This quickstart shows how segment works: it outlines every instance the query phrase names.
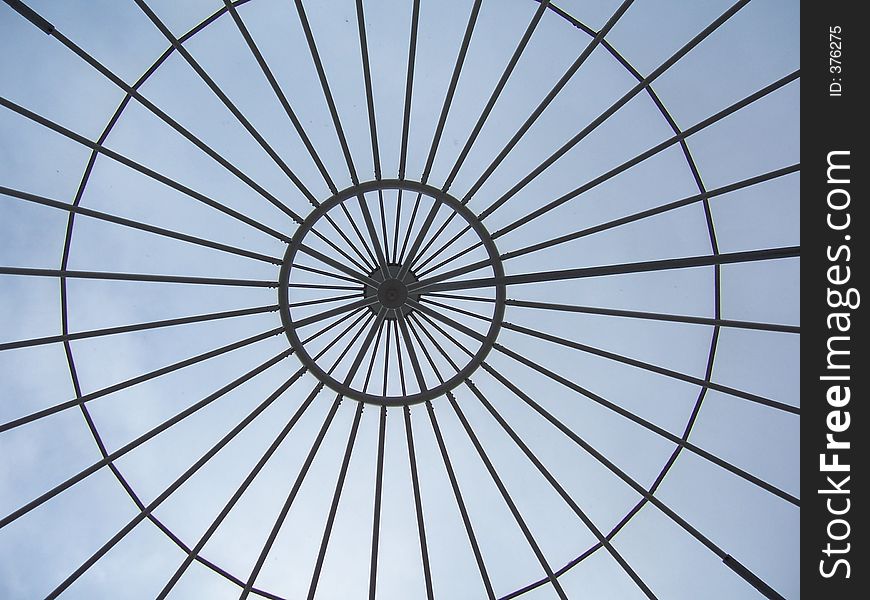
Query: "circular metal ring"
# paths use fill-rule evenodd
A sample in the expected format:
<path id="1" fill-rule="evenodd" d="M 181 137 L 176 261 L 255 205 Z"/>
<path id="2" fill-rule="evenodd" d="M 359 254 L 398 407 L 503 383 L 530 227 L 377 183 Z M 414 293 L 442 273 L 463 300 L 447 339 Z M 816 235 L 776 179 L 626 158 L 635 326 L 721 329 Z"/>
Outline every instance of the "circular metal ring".
<path id="1" fill-rule="evenodd" d="M 492 238 L 478 217 L 455 197 L 435 187 L 419 182 L 394 179 L 386 179 L 366 182 L 343 190 L 316 207 L 299 227 L 285 253 L 279 277 L 278 293 L 281 317 L 286 336 L 300 361 L 325 385 L 346 397 L 375 405 L 400 406 L 422 403 L 444 395 L 468 378 L 482 363 L 492 348 L 499 333 L 504 316 L 506 296 L 503 265 L 500 255 Z M 494 306 L 488 330 L 477 338 L 481 346 L 454 375 L 431 388 L 418 381 L 421 391 L 399 395 L 375 394 L 353 387 L 353 373 L 349 381 L 340 381 L 311 354 L 299 334 L 299 329 L 312 323 L 313 319 L 294 319 L 290 300 L 291 278 L 300 253 L 304 254 L 304 241 L 321 219 L 334 208 L 356 196 L 362 203 L 367 192 L 397 190 L 421 194 L 457 213 L 477 236 L 487 255 L 493 278 Z M 403 278 L 396 277 L 404 265 L 378 265 L 374 272 L 361 278 L 360 300 L 354 302 L 360 305 L 358 311 L 370 307 L 375 314 L 376 328 L 389 317 L 404 324 L 404 319 L 416 309 L 437 313 L 430 308 L 425 308 L 419 303 L 425 298 L 425 287 L 422 293 L 406 286 L 417 283 L 417 276 L 407 267 Z M 388 276 L 384 278 L 382 266 Z M 389 295 L 388 302 L 381 301 Z"/>

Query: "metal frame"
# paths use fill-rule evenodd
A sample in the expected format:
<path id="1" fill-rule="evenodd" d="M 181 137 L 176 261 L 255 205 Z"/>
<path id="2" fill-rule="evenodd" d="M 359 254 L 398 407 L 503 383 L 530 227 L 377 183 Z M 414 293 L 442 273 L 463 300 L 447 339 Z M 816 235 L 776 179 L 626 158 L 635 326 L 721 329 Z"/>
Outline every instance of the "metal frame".
<path id="1" fill-rule="evenodd" d="M 407 157 L 421 2 L 413 0 L 398 179 L 383 178 L 362 0 L 355 0 L 375 180 L 361 183 L 302 1 L 295 5 L 353 185 L 339 192 L 237 9 L 249 0 L 229 2 L 177 39 L 143 0 L 133 0 L 167 39 L 169 47 L 131 86 L 19 0 L 4 1 L 119 87 L 126 95 L 97 140 L 91 140 L 1 96 L 1 106 L 92 150 L 72 204 L 1 186 L 1 195 L 70 213 L 59 269 L 0 266 L 0 275 L 57 278 L 60 284 L 61 334 L 0 344 L 0 352 L 44 344 L 62 343 L 77 397 L 0 425 L 0 434 L 68 409 L 79 409 L 103 458 L 1 519 L 1 529 L 106 466 L 138 508 L 139 514 L 48 595 L 54 599 L 145 519 L 156 526 L 187 556 L 158 596 L 165 598 L 194 560 L 238 585 L 242 596 L 279 597 L 254 585 L 344 397 L 358 400 L 307 597 L 315 596 L 365 404 L 379 405 L 379 427 L 368 597 L 376 595 L 386 428 L 399 420 L 404 424 L 426 594 L 431 600 L 438 589 L 431 572 L 412 421 L 422 410 L 409 406 L 423 402 L 488 598 L 497 598 L 432 401 L 453 411 L 540 564 L 545 577 L 499 597 L 506 600 L 548 584 L 560 598 L 567 598 L 558 577 L 603 547 L 648 599 L 657 596 L 610 542 L 647 503 L 655 507 L 722 560 L 724 564 L 767 598 L 782 598 L 775 590 L 660 500 L 655 493 L 684 449 L 797 507 L 799 499 L 688 441 L 708 389 L 766 406 L 790 418 L 799 408 L 713 381 L 713 366 L 721 327 L 799 335 L 799 326 L 724 319 L 721 310 L 721 265 L 800 257 L 798 246 L 727 253 L 719 252 L 709 199 L 797 172 L 800 165 L 792 165 L 711 190 L 705 186 L 686 139 L 800 78 L 796 70 L 691 127 L 681 130 L 652 88 L 654 81 L 750 2 L 740 0 L 647 76 L 640 74 L 605 38 L 634 0 L 625 0 L 600 30 L 591 29 L 549 1 L 541 1 L 442 187 L 428 183 L 482 3 L 474 0 L 423 172 L 417 180 L 407 178 Z M 89 412 L 87 402 L 281 334 L 288 337 L 291 347 L 118 449 L 109 453 Z M 81 199 L 100 154 L 289 245 L 283 259 L 82 207 Z M 81 390 L 71 341 L 278 311 L 283 325 L 85 395 Z M 67 280 L 73 278 L 218 286 L 275 287 L 279 304 L 87 331 L 70 331 Z M 293 354 L 303 365 L 153 501 L 146 506 L 115 463 L 119 458 Z M 69 270 L 74 223 L 81 216 L 280 266 L 276 281 Z M 306 218 L 273 195 L 139 92 L 140 88 L 174 52 L 181 56 L 293 183 L 313 209 Z M 333 196 L 321 203 L 183 46 L 215 20 L 229 14 Z M 308 371 L 319 380 L 203 536 L 191 547 L 157 518 L 154 510 Z M 311 404 L 317 400 L 324 386 L 337 394 L 252 571 L 246 576 L 234 575 L 200 555 L 202 549 Z M 672 137 L 491 234 L 483 222 L 633 98 L 645 92 L 674 133 Z M 699 192 L 661 206 L 505 253 L 497 251 L 497 240 L 664 150 L 679 145 Z M 605 49 L 638 83 L 629 91 L 477 215 L 466 205 L 598 47 Z M 588 45 L 461 199 L 448 193 L 541 19 L 556 14 L 590 37 Z M 285 215 L 295 234 L 260 222 L 102 145 L 134 99 Z M 501 327 L 575 351 L 589 353 L 697 386 L 699 391 L 682 436 L 671 433 L 497 341 Z M 704 377 L 696 377 L 503 320 L 507 305 L 527 310 L 561 311 L 709 326 L 713 328 Z M 505 274 L 508 260 L 697 203 L 703 206 L 710 245 L 709 255 L 572 269 Z M 452 391 L 463 384 L 599 541 L 558 569 L 547 560 Z M 608 532 L 598 528 L 471 378 L 485 372 L 637 492 L 641 500 Z M 671 455 L 650 487 L 636 481 L 534 400 L 510 378 L 485 361 L 492 349 L 675 444 Z M 714 282 L 712 318 L 510 299 L 506 287 L 530 283 L 699 267 L 711 267 Z M 405 298 L 399 307 L 386 305 L 374 292 L 387 280 L 402 282 Z M 324 290 L 338 294 L 304 302 L 290 302 L 291 288 Z M 388 395 L 387 378 L 392 355 L 400 372 L 401 395 Z M 480 248 L 488 258 L 437 273 Z M 407 227 L 400 226 L 405 193 L 416 196 Z M 443 259 L 442 255 L 470 231 L 473 242 Z M 397 190 L 394 225 L 389 218 L 387 190 Z M 458 234 L 445 235 L 457 213 L 466 222 Z M 490 296 L 470 296 L 451 292 L 491 287 Z M 356 197 L 364 226 L 347 208 Z M 327 248 L 320 252 L 304 241 L 309 234 Z M 485 268 L 492 274 L 472 279 L 456 279 Z M 317 267 L 300 263 L 301 253 L 320 262 Z M 316 310 L 310 317 L 293 318 L 294 310 Z M 294 271 L 321 279 L 292 281 Z M 442 223 L 435 224 L 442 205 L 450 209 Z M 469 303 L 487 306 L 485 313 L 468 310 Z M 380 394 L 367 391 L 374 382 L 383 382 Z M 316 324 L 312 332 L 302 339 L 297 331 Z M 310 352 L 308 342 L 325 343 L 325 347 Z M 487 326 L 484 334 L 471 325 L 479 320 Z M 380 372 L 375 370 L 378 355 L 385 357 Z M 433 204 L 426 215 L 424 197 Z M 402 411 L 401 420 L 387 416 Z"/>

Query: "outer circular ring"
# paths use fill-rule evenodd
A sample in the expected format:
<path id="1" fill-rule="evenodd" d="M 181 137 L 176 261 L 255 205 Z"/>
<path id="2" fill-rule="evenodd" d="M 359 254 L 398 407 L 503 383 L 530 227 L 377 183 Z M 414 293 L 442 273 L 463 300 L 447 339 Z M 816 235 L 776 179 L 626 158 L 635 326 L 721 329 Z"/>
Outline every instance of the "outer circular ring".
<path id="1" fill-rule="evenodd" d="M 445 394 L 460 384 L 480 366 L 492 348 L 501 328 L 506 304 L 506 288 L 503 282 L 504 272 L 502 260 L 495 244 L 485 227 L 473 212 L 453 196 L 435 187 L 419 182 L 395 179 L 383 179 L 366 182 L 347 188 L 334 195 L 312 211 L 296 231 L 285 253 L 279 276 L 278 297 L 282 322 L 287 337 L 296 355 L 306 368 L 324 384 L 345 397 L 376 405 L 401 406 L 417 404 L 431 400 Z M 314 361 L 301 342 L 290 314 L 288 284 L 292 267 L 302 241 L 320 218 L 337 205 L 353 197 L 373 191 L 399 189 L 425 195 L 445 204 L 459 214 L 476 233 L 487 253 L 496 279 L 494 310 L 490 326 L 478 351 L 458 373 L 442 384 L 415 394 L 399 396 L 386 396 L 364 393 L 340 382 L 328 374 Z"/>
<path id="2" fill-rule="evenodd" d="M 178 38 L 183 45 L 228 13 L 228 6 L 221 6 Z M 593 39 L 599 32 L 560 8 L 554 3 L 547 6 L 548 13 L 554 14 Z M 639 83 L 645 78 L 605 37 L 601 42 L 601 46 L 615 60 Z M 671 130 L 678 135 L 683 132 L 656 93 L 652 85 L 647 85 L 645 91 Z M 177 51 L 171 44 L 149 67 L 131 87 L 137 90 Z M 555 572 L 557 577 L 562 575 L 604 547 L 601 542 L 595 542 L 584 552 Z M 99 139 L 103 141 L 111 132 L 120 119 L 132 96 L 128 93 L 124 97 L 108 122 Z M 609 532 L 607 537 L 612 538 L 625 526 L 632 517 L 649 502 L 644 496 Z M 232 574 L 201 556 L 196 556 L 197 563 L 242 586 Z M 187 550 L 170 529 L 152 514 L 146 517 L 183 551 Z M 509 597 L 517 597 L 544 585 L 549 581 L 544 577 L 512 592 Z M 67 255 L 75 238 L 71 236 L 75 221 L 75 214 L 71 214 L 68 223 L 63 255 Z M 659 480 L 666 476 L 684 447 L 678 446 L 660 474 Z M 686 162 L 693 171 L 698 171 L 685 139 L 680 142 Z M 60 309 L 62 318 L 66 319 L 68 306 L 63 290 L 66 280 L 62 275 Z M 94 164 L 92 160 L 84 171 L 80 187 L 82 192 L 87 186 Z M 708 377 L 718 343 L 716 335 L 712 337 L 708 360 Z M 120 470 L 116 470 L 115 475 L 130 495 L 133 491 L 127 484 Z M 713 253 L 718 254 L 715 243 L 715 232 L 708 223 L 709 236 L 713 245 Z M 229 3 L 236 8 L 248 4 L 252 0 L 233 0 Z M 278 597 L 255 587 L 253 593 L 272 598 Z M 687 438 L 695 423 L 690 419 L 683 437 Z M 717 283 L 714 293 L 714 302 L 719 302 L 720 290 Z M 77 377 L 74 363 L 68 361 L 73 378 Z M 707 388 L 703 388 L 697 402 L 700 402 Z M 699 192 L 705 192 L 704 186 L 698 182 Z M 81 199 L 80 194 L 72 206 L 77 206 Z M 93 149 L 92 156 L 96 156 L 100 153 Z M 99 433 L 94 431 L 95 436 L 99 439 Z"/>

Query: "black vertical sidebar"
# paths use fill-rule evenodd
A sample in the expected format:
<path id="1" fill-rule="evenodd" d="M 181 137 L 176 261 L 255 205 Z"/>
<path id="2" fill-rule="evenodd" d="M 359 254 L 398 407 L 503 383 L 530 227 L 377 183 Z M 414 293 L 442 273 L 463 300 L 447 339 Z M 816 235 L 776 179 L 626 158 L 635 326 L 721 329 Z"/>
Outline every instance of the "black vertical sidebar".
<path id="1" fill-rule="evenodd" d="M 870 433 L 867 426 L 868 379 L 870 375 L 866 319 L 870 295 L 864 284 L 867 269 L 866 238 L 870 233 L 867 209 L 867 118 L 862 113 L 870 109 L 866 91 L 868 26 L 858 14 L 863 3 L 840 1 L 802 2 L 801 19 L 801 262 L 802 399 L 801 434 L 801 589 L 804 598 L 846 600 L 870 597 L 870 561 L 867 557 L 866 511 L 870 476 L 866 468 Z"/>

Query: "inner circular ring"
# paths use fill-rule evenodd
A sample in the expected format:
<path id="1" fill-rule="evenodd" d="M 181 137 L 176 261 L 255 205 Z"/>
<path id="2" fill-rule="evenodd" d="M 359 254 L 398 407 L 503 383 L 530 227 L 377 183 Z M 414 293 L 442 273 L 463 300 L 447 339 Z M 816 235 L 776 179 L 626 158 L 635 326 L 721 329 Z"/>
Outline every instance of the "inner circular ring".
<path id="1" fill-rule="evenodd" d="M 299 227 L 286 251 L 279 276 L 278 290 L 280 313 L 286 335 L 297 357 L 309 371 L 327 386 L 346 397 L 377 405 L 400 406 L 421 403 L 445 394 L 461 383 L 477 369 L 491 350 L 500 330 L 504 314 L 506 297 L 503 265 L 498 251 L 490 235 L 476 215 L 457 199 L 437 188 L 420 182 L 390 179 L 367 182 L 342 190 L 315 208 Z M 290 279 L 295 262 L 307 236 L 322 217 L 341 203 L 355 197 L 365 198 L 364 194 L 379 190 L 401 190 L 414 193 L 420 193 L 445 206 L 459 215 L 475 233 L 487 254 L 494 281 L 494 308 L 486 334 L 480 334 L 477 340 L 481 345 L 457 373 L 439 385 L 410 394 L 391 396 L 361 391 L 329 374 L 310 354 L 300 338 L 298 329 L 307 324 L 304 319 L 294 321 L 289 300 Z M 382 306 L 393 319 L 398 318 L 400 310 L 405 316 L 422 305 L 417 302 L 423 294 L 408 291 L 408 285 L 418 280 L 409 269 L 403 279 L 397 279 L 401 265 L 387 265 L 387 278 L 375 270 L 379 277 L 366 277 L 377 282 L 377 299 L 372 303 L 372 283 L 362 285 L 361 300 L 377 314 Z M 451 325 L 441 322 L 441 326 L 449 330 Z"/>

